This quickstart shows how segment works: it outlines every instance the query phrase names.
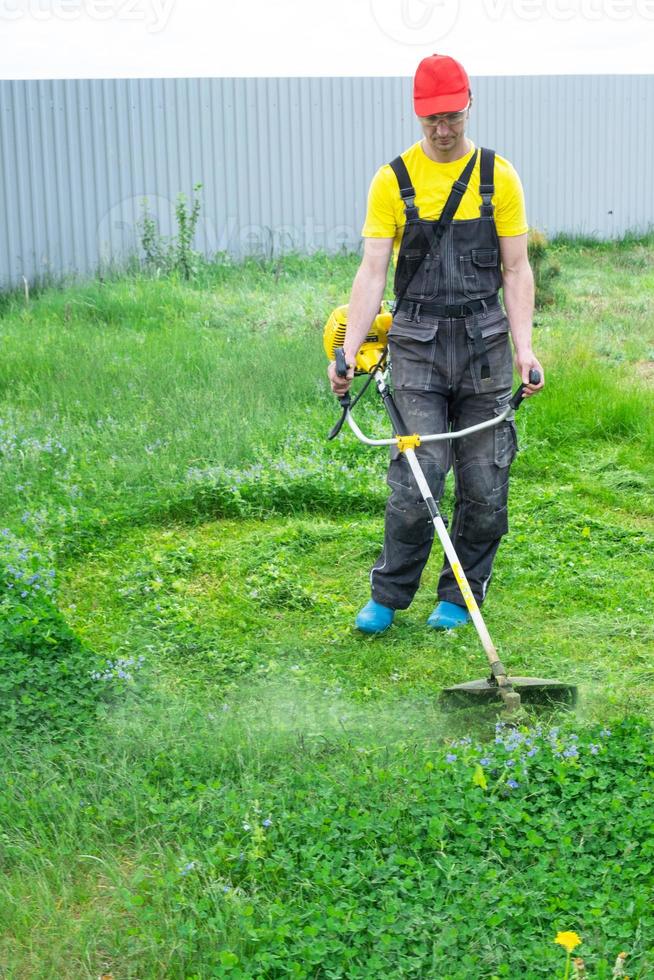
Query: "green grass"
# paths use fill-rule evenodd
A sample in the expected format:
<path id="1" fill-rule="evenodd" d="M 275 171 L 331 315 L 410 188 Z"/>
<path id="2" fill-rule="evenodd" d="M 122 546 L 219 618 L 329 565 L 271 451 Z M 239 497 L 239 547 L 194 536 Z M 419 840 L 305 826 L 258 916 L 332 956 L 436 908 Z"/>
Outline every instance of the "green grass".
<path id="1" fill-rule="evenodd" d="M 321 328 L 331 307 L 346 299 L 357 259 L 318 257 L 205 268 L 195 284 L 133 277 L 39 293 L 27 306 L 20 293 L 4 298 L 0 323 L 0 506 L 12 546 L 3 563 L 22 568 L 19 548 L 40 551 L 27 570 L 56 566 L 57 620 L 46 600 L 2 599 L 13 642 L 49 631 L 47 671 L 57 670 L 57 651 L 67 642 L 66 702 L 51 693 L 51 716 L 40 732 L 3 733 L 0 765 L 0 975 L 8 978 L 114 978 L 307 977 L 437 977 L 443 980 L 561 977 L 564 958 L 552 941 L 557 930 L 576 929 L 592 976 L 609 978 L 617 951 L 628 948 L 631 979 L 654 976 L 652 888 L 652 621 L 654 533 L 653 477 L 654 248 L 648 239 L 609 245 L 557 241 L 557 303 L 538 314 L 534 345 L 547 371 L 547 390 L 517 414 L 522 451 L 513 467 L 510 534 L 502 546 L 484 612 L 491 632 L 512 672 L 559 677 L 579 685 L 580 705 L 570 718 L 526 715 L 518 746 L 495 745 L 495 712 L 442 714 L 436 701 L 440 687 L 486 672 L 475 634 L 426 632 L 441 559 L 434 553 L 415 603 L 382 639 L 356 635 L 350 623 L 368 593 L 368 571 L 381 546 L 385 454 L 359 447 L 351 436 L 326 442 L 337 407 L 326 386 Z M 359 414 L 363 429 L 385 431 L 383 414 L 370 396 Z M 116 665 L 89 696 L 88 667 L 106 659 Z M 8 651 L 1 651 L 0 674 L 14 682 Z M 70 730 L 70 706 L 79 695 L 78 728 Z M 519 787 L 507 785 L 513 759 Z M 527 737 L 540 753 L 527 758 Z"/>
<path id="2" fill-rule="evenodd" d="M 654 762 L 649 729 L 624 725 L 602 735 L 597 729 L 576 743 L 581 760 L 561 756 L 575 744 L 566 737 L 531 735 L 538 752 L 529 762 L 530 782 L 524 789 L 521 760 L 530 749 L 516 747 L 508 735 L 486 752 L 487 788 L 475 784 L 477 747 L 459 739 L 446 758 L 438 743 L 445 727 L 428 698 L 362 709 L 335 695 L 319 698 L 290 672 L 204 713 L 178 701 L 127 707 L 112 717 L 112 740 L 93 755 L 57 754 L 47 748 L 15 756 L 11 795 L 3 800 L 5 881 L 3 891 L 8 938 L 4 958 L 9 976 L 91 976 L 100 966 L 121 977 L 166 976 L 378 976 L 383 971 L 408 977 L 555 976 L 561 959 L 552 941 L 556 927 L 579 922 L 597 976 L 609 977 L 607 961 L 628 947 L 636 974 L 645 977 L 652 917 L 649 886 L 652 856 L 651 838 L 633 844 L 651 824 L 652 793 L 641 777 Z M 518 790 L 508 787 L 509 771 L 521 781 Z"/>

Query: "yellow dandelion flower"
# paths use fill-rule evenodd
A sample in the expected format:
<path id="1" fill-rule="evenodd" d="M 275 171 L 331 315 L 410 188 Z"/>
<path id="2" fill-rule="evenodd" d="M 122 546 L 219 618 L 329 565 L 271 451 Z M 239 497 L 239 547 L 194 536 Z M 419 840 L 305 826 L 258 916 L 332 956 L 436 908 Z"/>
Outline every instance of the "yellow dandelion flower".
<path id="1" fill-rule="evenodd" d="M 583 942 L 576 932 L 570 931 L 558 932 L 554 941 L 554 942 L 565 948 L 569 954 L 575 947 Z"/>

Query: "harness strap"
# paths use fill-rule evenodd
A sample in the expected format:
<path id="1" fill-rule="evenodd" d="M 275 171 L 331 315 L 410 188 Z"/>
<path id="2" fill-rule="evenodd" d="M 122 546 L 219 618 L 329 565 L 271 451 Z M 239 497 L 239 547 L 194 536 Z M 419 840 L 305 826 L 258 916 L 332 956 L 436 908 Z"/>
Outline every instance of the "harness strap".
<path id="1" fill-rule="evenodd" d="M 478 152 L 476 148 L 458 178 L 453 184 L 441 214 L 437 222 L 423 222 L 420 227 L 427 246 L 423 258 L 428 254 L 436 254 L 440 242 L 455 214 L 468 185 L 478 157 Z M 407 224 L 419 222 L 419 213 L 415 203 L 415 192 L 405 164 L 400 155 L 389 164 L 396 174 L 400 192 L 404 205 Z"/>
<path id="2" fill-rule="evenodd" d="M 416 301 L 404 300 L 399 304 L 398 309 L 412 314 L 418 306 L 421 312 L 445 319 L 460 319 L 477 312 L 492 310 L 500 307 L 498 293 L 484 300 L 471 300 L 465 303 L 450 305 Z"/>
<path id="3" fill-rule="evenodd" d="M 476 163 L 478 155 L 478 151 L 476 149 L 457 180 L 455 180 L 438 222 L 438 241 L 455 215 L 461 200 L 466 190 Z"/>
<path id="4" fill-rule="evenodd" d="M 398 182 L 400 193 L 404 206 L 406 221 L 409 223 L 419 220 L 419 215 L 417 207 L 415 205 L 415 190 L 412 184 L 404 161 L 400 155 L 393 160 L 390 164 L 396 176 Z"/>
<path id="5" fill-rule="evenodd" d="M 479 216 L 493 218 L 494 214 L 494 207 L 492 203 L 492 199 L 494 192 L 494 173 L 495 151 L 487 148 L 482 148 L 480 162 L 480 184 L 479 189 L 482 202 Z M 481 328 L 475 312 L 473 323 L 473 343 L 475 351 L 480 359 L 480 367 L 481 379 L 484 380 L 490 377 L 490 369 L 487 348 L 481 332 Z"/>
<path id="6" fill-rule="evenodd" d="M 421 228 L 427 243 L 427 248 L 423 254 L 419 267 L 427 254 L 435 254 L 441 240 L 452 220 L 467 188 L 479 154 L 476 148 L 471 157 L 458 178 L 454 182 L 439 219 L 435 223 L 421 222 Z M 418 209 L 415 204 L 415 191 L 402 157 L 398 156 L 390 164 L 396 176 L 404 208 L 407 225 L 420 221 Z M 482 149 L 480 165 L 480 193 L 482 197 L 481 216 L 493 216 L 492 196 L 494 192 L 494 151 Z M 476 310 L 472 308 L 473 320 L 473 345 L 480 362 L 481 377 L 483 381 L 491 376 L 487 349 L 482 334 Z M 418 269 L 416 269 L 400 295 L 396 297 L 395 310 L 398 309 L 410 284 Z M 485 313 L 488 305 L 482 300 Z"/>
<path id="7" fill-rule="evenodd" d="M 490 379 L 490 366 L 487 347 L 482 334 L 477 312 L 474 312 L 472 325 L 473 331 L 472 339 L 475 352 L 479 359 L 480 367 L 480 375 L 482 380 Z"/>
<path id="8" fill-rule="evenodd" d="M 494 184 L 494 173 L 495 151 L 487 148 L 481 148 L 480 171 L 480 184 L 479 189 L 482 200 L 482 204 L 480 207 L 480 214 L 484 217 L 492 217 L 494 213 L 494 207 L 492 203 L 492 197 L 495 191 Z"/>

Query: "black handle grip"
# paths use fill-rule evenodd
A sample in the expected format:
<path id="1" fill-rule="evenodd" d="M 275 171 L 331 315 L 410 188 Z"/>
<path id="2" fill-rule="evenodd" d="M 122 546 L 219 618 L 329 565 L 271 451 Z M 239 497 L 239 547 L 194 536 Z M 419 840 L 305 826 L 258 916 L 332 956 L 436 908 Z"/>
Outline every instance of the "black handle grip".
<path id="1" fill-rule="evenodd" d="M 347 412 L 351 404 L 351 397 L 349 391 L 338 398 L 343 410 L 341 416 L 328 435 L 329 440 L 334 439 L 340 432 L 347 416 Z M 335 364 L 336 374 L 343 379 L 347 376 L 347 365 L 343 347 L 335 348 L 334 354 L 335 356 Z"/>
<path id="2" fill-rule="evenodd" d="M 524 393 L 525 385 L 521 384 L 516 390 L 510 401 L 511 406 L 515 411 L 519 408 L 524 398 Z M 541 378 L 540 372 L 537 369 L 533 368 L 529 372 L 529 384 L 539 385 Z"/>
<path id="3" fill-rule="evenodd" d="M 340 347 L 335 349 L 336 374 L 341 378 L 345 378 L 347 375 L 347 365 L 344 351 L 342 347 Z"/>

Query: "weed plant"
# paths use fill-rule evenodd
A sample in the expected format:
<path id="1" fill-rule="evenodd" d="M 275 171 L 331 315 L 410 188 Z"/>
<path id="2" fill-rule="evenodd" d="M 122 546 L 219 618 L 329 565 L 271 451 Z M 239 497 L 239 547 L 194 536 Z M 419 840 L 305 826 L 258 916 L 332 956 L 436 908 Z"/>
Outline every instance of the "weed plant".
<path id="1" fill-rule="evenodd" d="M 147 198 L 143 201 L 141 218 L 139 224 L 140 242 L 144 257 L 145 270 L 151 273 L 167 276 L 177 272 L 183 279 L 188 281 L 194 277 L 204 263 L 204 257 L 192 247 L 202 204 L 199 196 L 203 185 L 199 183 L 194 186 L 191 206 L 189 210 L 185 195 L 179 194 L 176 202 L 175 211 L 177 226 L 177 234 L 170 240 L 160 235 L 156 221 L 149 212 Z"/>
<path id="2" fill-rule="evenodd" d="M 556 299 L 555 286 L 555 280 L 560 276 L 561 268 L 557 260 L 553 259 L 549 253 L 549 243 L 546 236 L 537 229 L 531 228 L 528 234 L 528 255 L 534 278 L 535 296 L 536 309 L 548 306 L 554 303 Z"/>

